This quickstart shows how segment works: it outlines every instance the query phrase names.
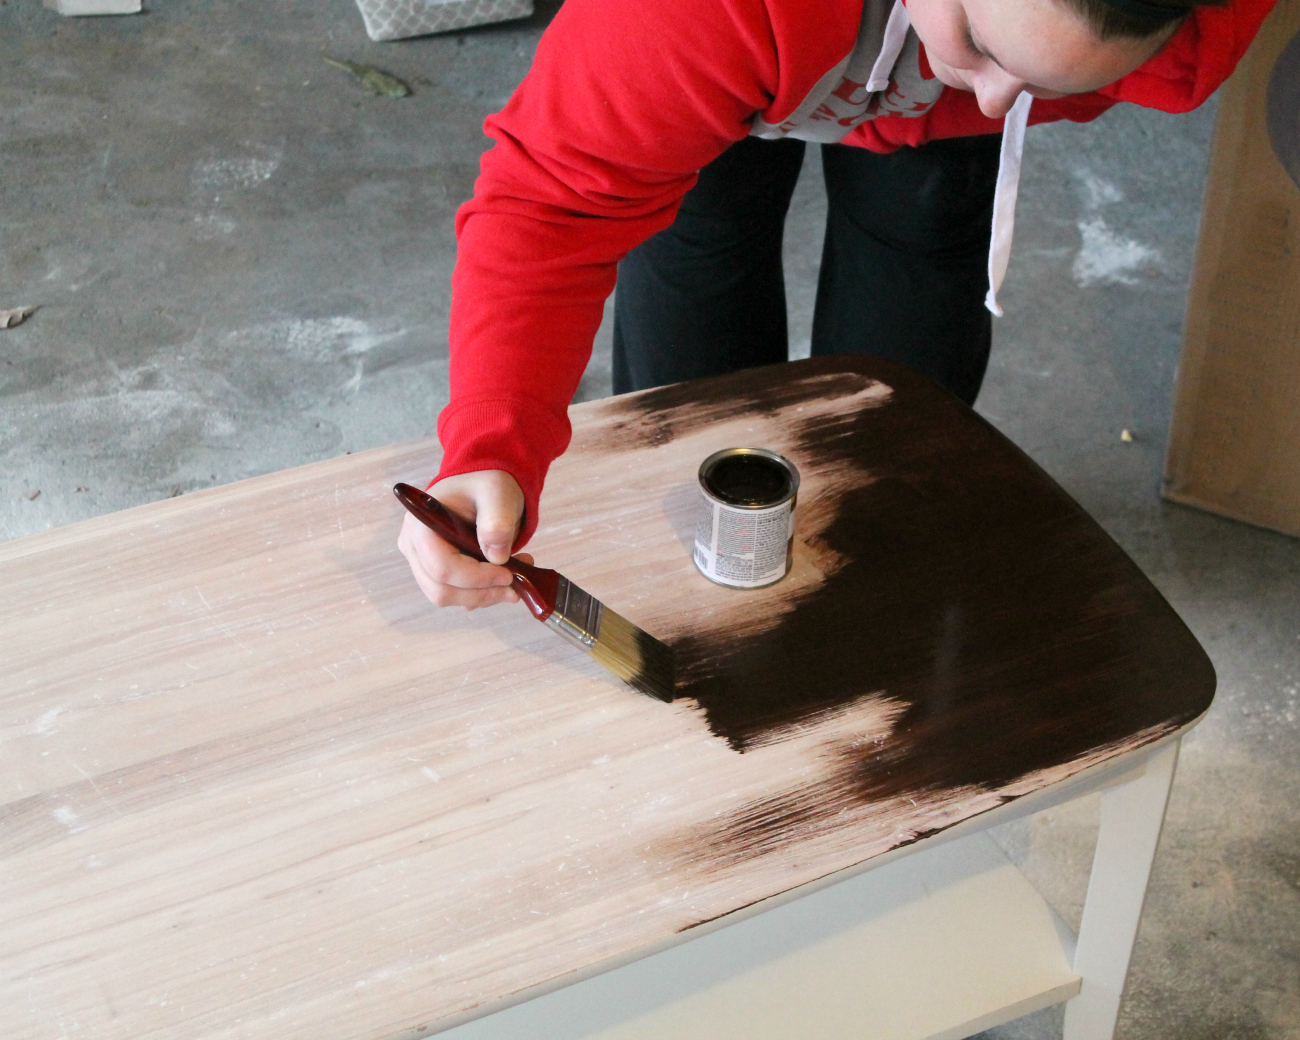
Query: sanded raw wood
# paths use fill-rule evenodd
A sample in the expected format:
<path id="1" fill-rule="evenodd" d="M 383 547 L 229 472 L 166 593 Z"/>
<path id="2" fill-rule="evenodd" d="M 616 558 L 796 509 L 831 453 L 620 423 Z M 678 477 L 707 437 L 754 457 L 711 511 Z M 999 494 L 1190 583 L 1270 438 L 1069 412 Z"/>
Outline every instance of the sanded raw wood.
<path id="1" fill-rule="evenodd" d="M 0 545 L 0 785 L 0 1003 L 5 1038 L 393 1038 L 432 1032 L 526 990 L 666 942 L 700 924 L 870 859 L 1184 728 L 1209 706 L 1214 676 L 1197 643 L 1121 551 L 1023 455 L 959 403 L 905 370 L 871 359 L 821 359 L 574 408 L 574 447 L 553 468 L 532 552 L 680 651 L 684 697 L 669 706 L 631 692 L 515 605 L 469 614 L 430 608 L 393 545 L 400 512 L 389 487 L 434 473 L 438 449 L 428 442 L 354 455 L 124 512 Z M 690 563 L 697 463 L 714 449 L 748 442 L 788 453 L 803 473 L 793 574 L 771 589 L 741 593 L 705 582 Z"/>
<path id="2" fill-rule="evenodd" d="M 1165 494 L 1169 499 L 1300 536 L 1300 349 L 1300 191 L 1274 153 L 1266 123 L 1266 97 L 1278 56 L 1300 29 L 1300 0 L 1280 0 L 1235 75 L 1225 86 L 1219 109 L 1196 261 L 1187 314 L 1166 472 Z"/>

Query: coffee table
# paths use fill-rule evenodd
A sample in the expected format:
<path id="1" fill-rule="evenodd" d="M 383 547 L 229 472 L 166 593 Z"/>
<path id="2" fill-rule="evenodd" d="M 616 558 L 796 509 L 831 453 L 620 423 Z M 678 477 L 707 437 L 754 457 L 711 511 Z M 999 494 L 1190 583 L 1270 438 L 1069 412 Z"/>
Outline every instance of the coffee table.
<path id="1" fill-rule="evenodd" d="M 959 1037 L 1063 999 L 1070 1040 L 1111 1035 L 1181 736 L 1210 706 L 1215 674 L 1196 640 L 1130 560 L 1034 463 L 966 407 L 911 372 L 874 358 L 822 358 L 575 406 L 573 446 L 553 467 L 531 552 L 678 650 L 683 683 L 671 706 L 634 694 L 515 605 L 471 613 L 433 610 L 420 596 L 393 544 L 400 511 L 388 488 L 435 473 L 439 448 L 430 441 L 359 453 L 119 513 L 0 545 L 0 751 L 6 764 L 0 814 L 0 1001 L 3 1037 L 404 1039 L 447 1030 L 448 1038 Z M 696 466 L 714 449 L 769 446 L 802 471 L 793 571 L 772 588 L 744 593 L 707 583 L 691 564 Z M 1066 927 L 984 833 L 991 825 L 1103 788 L 1100 836 L 1077 949 Z"/>

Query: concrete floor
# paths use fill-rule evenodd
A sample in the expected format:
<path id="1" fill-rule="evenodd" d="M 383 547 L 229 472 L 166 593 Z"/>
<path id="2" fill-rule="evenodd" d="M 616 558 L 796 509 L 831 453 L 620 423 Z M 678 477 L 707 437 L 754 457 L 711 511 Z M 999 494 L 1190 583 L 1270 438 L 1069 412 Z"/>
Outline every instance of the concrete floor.
<path id="1" fill-rule="evenodd" d="M 528 22 L 394 44 L 371 44 L 351 0 L 178 0 L 129 18 L 63 20 L 31 0 L 0 1 L 0 306 L 41 305 L 27 324 L 0 334 L 0 537 L 13 537 L 214 484 L 428 433 L 445 398 L 446 326 L 454 208 L 472 189 L 484 115 L 501 105 L 525 71 L 550 7 Z M 1160 502 L 1158 491 L 1212 112 L 1179 118 L 1126 110 L 1089 125 L 1031 130 L 1013 260 L 981 411 L 1050 471 L 1129 551 L 1190 624 L 1216 662 L 1221 689 L 1211 714 L 1186 743 L 1117 1033 L 1126 1040 L 1300 1038 L 1300 542 Z M 1086 805 L 1004 828 L 999 837 L 1067 918 L 1078 919 L 1096 810 Z M 794 354 L 806 348 L 823 204 L 813 152 L 787 233 Z M 411 99 L 370 98 L 321 54 L 379 64 L 413 83 Z M 983 1035 L 1027 1040 L 1060 1035 L 1060 1010 L 1046 1011 Z M 580 393 L 585 399 L 609 393 L 607 328 Z"/>

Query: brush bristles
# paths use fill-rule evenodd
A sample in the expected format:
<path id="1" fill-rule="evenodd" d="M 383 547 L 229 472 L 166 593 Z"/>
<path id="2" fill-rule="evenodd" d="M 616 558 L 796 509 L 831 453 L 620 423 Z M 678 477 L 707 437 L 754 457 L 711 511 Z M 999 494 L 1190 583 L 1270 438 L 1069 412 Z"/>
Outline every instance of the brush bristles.
<path id="1" fill-rule="evenodd" d="M 673 701 L 676 679 L 675 657 L 669 647 L 604 605 L 600 613 L 599 633 L 590 653 L 596 661 L 639 691 L 667 702 Z"/>

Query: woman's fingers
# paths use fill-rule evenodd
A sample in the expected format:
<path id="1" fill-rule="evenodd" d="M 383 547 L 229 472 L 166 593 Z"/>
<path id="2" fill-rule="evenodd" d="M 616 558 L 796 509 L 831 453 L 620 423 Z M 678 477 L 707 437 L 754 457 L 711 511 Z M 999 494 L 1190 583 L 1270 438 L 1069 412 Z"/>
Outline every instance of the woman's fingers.
<path id="1" fill-rule="evenodd" d="M 409 514 L 404 520 L 397 544 L 406 558 L 418 585 L 429 599 L 437 606 L 459 606 L 471 609 L 518 600 L 517 594 L 512 590 L 512 574 L 503 567 L 480 562 L 462 554 Z"/>

